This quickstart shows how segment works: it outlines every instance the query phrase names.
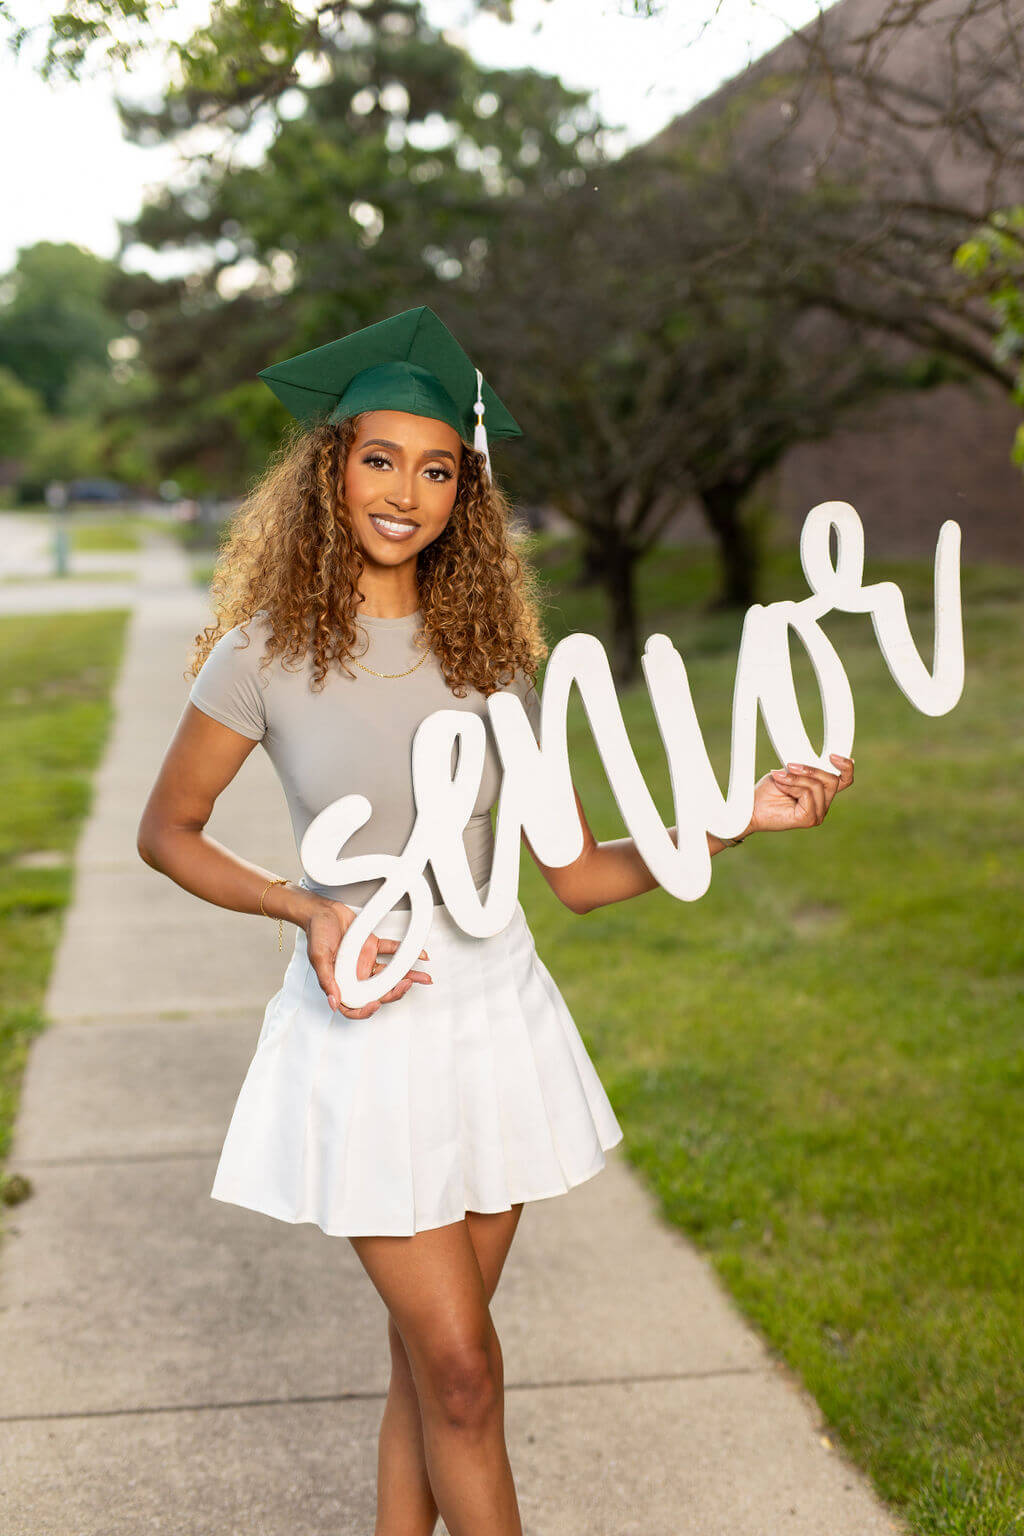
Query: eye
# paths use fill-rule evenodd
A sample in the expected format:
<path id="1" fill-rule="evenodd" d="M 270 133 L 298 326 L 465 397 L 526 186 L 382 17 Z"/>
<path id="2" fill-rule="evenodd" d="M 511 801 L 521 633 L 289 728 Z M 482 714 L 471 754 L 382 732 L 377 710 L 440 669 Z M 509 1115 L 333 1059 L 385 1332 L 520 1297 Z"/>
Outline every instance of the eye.
<path id="1" fill-rule="evenodd" d="M 365 456 L 362 460 L 363 463 L 376 467 L 384 466 L 388 468 L 393 467 L 390 460 L 382 453 L 374 451 Z"/>
<path id="2" fill-rule="evenodd" d="M 436 475 L 441 478 L 433 483 L 443 483 L 453 478 L 453 472 L 445 467 L 441 466 L 430 466 L 426 471 L 427 475 L 432 477 Z"/>

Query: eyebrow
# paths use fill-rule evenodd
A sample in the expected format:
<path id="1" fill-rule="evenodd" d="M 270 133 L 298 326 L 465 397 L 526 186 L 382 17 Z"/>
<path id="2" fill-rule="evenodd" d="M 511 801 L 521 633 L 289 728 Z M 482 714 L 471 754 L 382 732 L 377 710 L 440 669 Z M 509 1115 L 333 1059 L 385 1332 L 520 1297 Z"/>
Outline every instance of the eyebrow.
<path id="1" fill-rule="evenodd" d="M 363 449 L 369 446 L 381 446 L 400 453 L 404 451 L 401 445 L 390 440 L 378 439 L 370 439 L 361 445 Z M 435 449 L 423 453 L 420 457 L 427 458 L 442 456 L 449 458 L 454 465 L 455 457 L 449 450 Z"/>

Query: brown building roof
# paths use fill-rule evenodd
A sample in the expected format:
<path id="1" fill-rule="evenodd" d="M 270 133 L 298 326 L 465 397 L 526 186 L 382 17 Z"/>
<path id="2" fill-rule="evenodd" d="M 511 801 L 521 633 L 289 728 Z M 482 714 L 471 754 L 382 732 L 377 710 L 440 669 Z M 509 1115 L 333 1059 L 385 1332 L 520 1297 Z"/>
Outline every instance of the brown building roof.
<path id="1" fill-rule="evenodd" d="M 797 36 L 788 38 L 667 127 L 645 150 L 671 147 L 725 125 L 733 155 L 766 157 L 774 174 L 806 183 L 822 160 L 906 196 L 925 195 L 974 210 L 1024 200 L 1024 125 L 1021 121 L 1019 57 L 1006 47 L 1008 28 L 1024 48 L 1024 5 L 979 5 L 952 45 L 951 28 L 965 17 L 965 0 L 925 0 L 917 22 L 889 30 L 883 24 L 897 9 L 892 0 L 842 0 Z M 963 525 L 965 560 L 1024 563 L 1024 476 L 1010 461 L 1011 443 L 1022 412 L 996 383 L 979 377 L 977 383 L 891 397 L 860 414 L 827 440 L 797 445 L 771 476 L 771 489 L 783 523 L 795 531 L 814 504 L 835 498 L 853 503 L 866 525 L 869 553 L 930 556 L 941 521 L 952 516 Z M 953 103 L 964 122 L 974 107 L 983 110 L 993 141 L 986 148 L 954 121 Z M 822 56 L 840 63 L 829 90 L 820 90 Z M 862 76 L 870 71 L 876 89 L 865 93 Z"/>

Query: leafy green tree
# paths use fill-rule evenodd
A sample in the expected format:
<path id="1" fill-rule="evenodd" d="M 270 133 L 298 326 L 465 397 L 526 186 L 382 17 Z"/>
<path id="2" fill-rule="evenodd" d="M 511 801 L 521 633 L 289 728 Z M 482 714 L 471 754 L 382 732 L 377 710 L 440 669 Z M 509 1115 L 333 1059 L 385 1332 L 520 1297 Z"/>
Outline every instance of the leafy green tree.
<path id="1" fill-rule="evenodd" d="M 148 396 L 151 386 L 143 374 L 128 373 L 116 377 L 108 370 L 87 366 L 78 371 L 69 386 L 68 409 L 61 416 L 44 416 L 22 463 L 22 480 L 34 487 L 54 478 L 66 480 L 92 476 L 114 479 L 129 485 L 152 485 L 157 477 L 151 436 L 139 423 L 141 401 Z"/>
<path id="2" fill-rule="evenodd" d="M 185 42 L 164 45 L 187 81 L 214 94 L 222 104 L 228 100 L 240 104 L 269 99 L 295 81 L 302 59 L 315 54 L 322 41 L 364 10 L 358 0 L 318 0 L 312 7 L 297 0 L 213 0 L 208 24 L 194 32 Z M 39 70 L 44 79 L 80 79 L 92 69 L 129 66 L 136 55 L 160 42 L 159 23 L 183 9 L 177 0 L 68 0 L 39 17 L 13 0 L 0 0 L 0 20 L 13 51 L 18 54 L 30 40 L 43 42 Z M 510 21 L 512 0 L 468 0 L 472 8 Z"/>
<path id="3" fill-rule="evenodd" d="M 151 390 L 150 379 L 137 360 L 138 344 L 131 334 L 132 319 L 119 310 L 112 294 L 118 265 L 73 244 L 40 243 L 20 250 L 16 265 L 0 282 L 0 453 L 22 459 L 24 476 L 36 486 L 50 479 L 96 474 L 138 483 L 153 479 L 154 463 L 141 409 Z"/>
<path id="4" fill-rule="evenodd" d="M 41 397 L 22 383 L 9 369 L 0 367 L 0 459 L 19 459 L 29 452 L 38 438 L 45 421 L 45 410 Z"/>
<path id="5" fill-rule="evenodd" d="M 48 411 L 55 414 L 63 408 L 66 390 L 76 368 L 82 364 L 109 365 L 108 346 L 124 327 L 107 303 L 107 292 L 115 265 L 75 244 L 42 242 L 21 249 L 14 267 L 0 282 L 0 365 L 41 396 Z"/>
<path id="6" fill-rule="evenodd" d="M 585 179 L 587 166 L 600 161 L 600 124 L 585 96 L 540 73 L 483 68 L 428 23 L 419 0 L 372 0 L 359 9 L 359 21 L 323 40 L 321 82 L 295 88 L 263 120 L 270 144 L 256 166 L 217 157 L 198 163 L 187 187 L 165 189 L 124 232 L 125 243 L 191 255 L 197 270 L 186 278 L 160 282 L 144 275 L 124 276 L 117 285 L 118 304 L 146 320 L 139 332 L 144 364 L 155 382 L 163 466 L 174 471 L 190 461 L 228 489 L 252 469 L 277 437 L 285 417 L 255 375 L 268 361 L 381 318 L 390 311 L 422 302 L 443 306 L 452 288 L 473 289 L 523 198 L 549 199 Z M 126 130 L 138 143 L 171 138 L 205 123 L 217 95 L 211 89 L 173 88 L 156 111 L 123 110 Z"/>
<path id="7" fill-rule="evenodd" d="M 984 298 L 995 317 L 997 328 L 993 343 L 994 356 L 1002 364 L 1014 370 L 1013 399 L 1024 407 L 1024 205 L 1014 205 L 995 212 L 989 220 L 980 226 L 972 237 L 961 244 L 955 253 L 955 267 L 973 281 L 974 292 Z M 1024 427 L 1023 423 L 1017 430 L 1011 450 L 1013 462 L 1024 470 Z"/>

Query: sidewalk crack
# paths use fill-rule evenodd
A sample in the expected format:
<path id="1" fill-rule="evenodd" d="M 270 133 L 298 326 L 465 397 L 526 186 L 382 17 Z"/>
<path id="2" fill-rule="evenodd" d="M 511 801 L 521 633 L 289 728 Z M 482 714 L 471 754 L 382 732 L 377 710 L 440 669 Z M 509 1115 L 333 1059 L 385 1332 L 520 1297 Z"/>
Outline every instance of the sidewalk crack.
<path id="1" fill-rule="evenodd" d="M 366 1401 L 384 1401 L 388 1390 L 368 1390 L 327 1393 L 174 1404 L 0 1415 L 0 1422 L 4 1424 L 133 1416 L 138 1417 L 153 1414 L 210 1412 Z M 636 1385 L 763 1374 L 771 1369 L 766 1365 L 725 1366 L 706 1370 L 513 1382 L 506 1383 L 506 1392 Z"/>

